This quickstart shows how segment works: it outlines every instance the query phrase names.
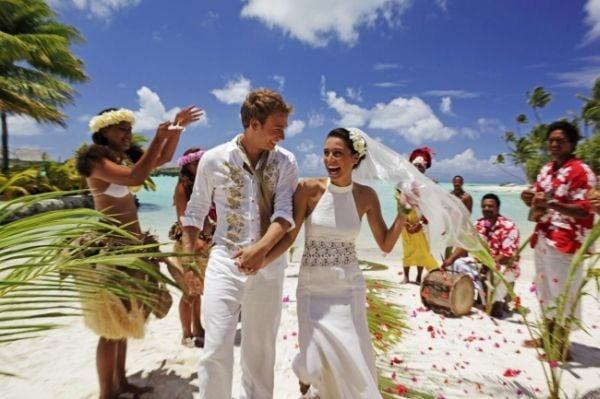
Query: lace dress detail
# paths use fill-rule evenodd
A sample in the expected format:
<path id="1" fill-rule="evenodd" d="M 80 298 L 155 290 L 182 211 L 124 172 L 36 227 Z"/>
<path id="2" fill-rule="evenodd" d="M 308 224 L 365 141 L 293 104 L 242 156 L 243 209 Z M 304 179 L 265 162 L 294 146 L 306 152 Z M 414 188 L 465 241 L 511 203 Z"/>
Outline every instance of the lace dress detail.
<path id="1" fill-rule="evenodd" d="M 306 242 L 301 264 L 304 266 L 316 267 L 337 266 L 349 265 L 358 262 L 356 255 L 355 247 L 354 243 L 327 241 L 320 241 L 312 240 Z"/>

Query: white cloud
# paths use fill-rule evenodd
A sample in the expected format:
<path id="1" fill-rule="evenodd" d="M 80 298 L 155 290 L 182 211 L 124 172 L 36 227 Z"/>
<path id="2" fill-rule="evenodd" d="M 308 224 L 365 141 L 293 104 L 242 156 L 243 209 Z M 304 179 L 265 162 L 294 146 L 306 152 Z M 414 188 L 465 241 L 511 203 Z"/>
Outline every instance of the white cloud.
<path id="1" fill-rule="evenodd" d="M 286 130 L 286 135 L 289 137 L 293 137 L 297 135 L 303 131 L 306 125 L 305 121 L 299 120 L 293 120 L 289 125 Z"/>
<path id="2" fill-rule="evenodd" d="M 440 111 L 444 114 L 449 115 L 453 115 L 452 106 L 452 101 L 451 97 L 442 97 L 441 100 L 440 107 Z"/>
<path id="3" fill-rule="evenodd" d="M 88 114 L 84 114 L 77 117 L 76 120 L 81 123 L 88 124 L 89 122 L 93 116 Z"/>
<path id="4" fill-rule="evenodd" d="M 68 1 L 52 0 L 48 3 L 55 7 L 63 7 L 70 5 L 81 11 L 88 13 L 92 17 L 103 19 L 109 18 L 114 14 L 124 9 L 138 5 L 142 0 L 72 0 Z"/>
<path id="5" fill-rule="evenodd" d="M 202 18 L 200 24 L 203 27 L 207 27 L 211 25 L 220 18 L 219 14 L 215 12 L 211 11 L 208 11 Z"/>
<path id="6" fill-rule="evenodd" d="M 315 147 L 314 143 L 310 140 L 307 139 L 302 142 L 296 147 L 298 150 L 299 151 L 305 153 L 311 152 Z"/>
<path id="7" fill-rule="evenodd" d="M 460 129 L 460 133 L 472 139 L 477 139 L 483 134 L 492 134 L 499 135 L 508 129 L 497 119 L 480 117 L 475 121 L 475 126 L 471 127 L 464 127 Z"/>
<path id="8" fill-rule="evenodd" d="M 413 144 L 419 144 L 429 141 L 444 141 L 449 139 L 457 133 L 452 129 L 443 125 L 429 106 L 424 101 L 417 97 L 406 98 L 398 97 L 387 104 L 381 103 L 377 104 L 373 109 L 369 127 L 395 131 L 397 133 Z"/>
<path id="9" fill-rule="evenodd" d="M 421 99 L 417 97 L 406 98 L 398 97 L 387 103 L 378 103 L 371 109 L 366 109 L 354 104 L 347 102 L 345 98 L 339 96 L 333 91 L 326 91 L 323 98 L 326 103 L 339 114 L 340 118 L 336 123 L 346 127 L 361 127 L 367 125 L 371 128 L 393 131 L 403 137 L 408 141 L 414 144 L 420 144 L 426 141 L 446 141 L 456 134 L 454 130 L 443 125 L 429 106 Z"/>
<path id="10" fill-rule="evenodd" d="M 587 44 L 599 38 L 600 38 L 600 0 L 588 0 L 584 6 L 584 10 L 586 14 L 585 18 L 585 22 L 589 29 L 584 38 L 584 44 Z"/>
<path id="11" fill-rule="evenodd" d="M 247 4 L 243 8 L 240 15 L 244 18 L 252 18 L 257 19 L 271 29 L 278 28 L 291 37 L 315 47 L 322 47 L 327 45 L 334 37 L 343 43 L 351 46 L 357 43 L 359 36 L 358 29 L 362 26 L 372 27 L 379 19 L 385 21 L 389 26 L 393 27 L 400 24 L 400 18 L 404 12 L 411 4 L 410 0 L 279 0 L 275 2 L 271 0 L 247 0 Z"/>
<path id="12" fill-rule="evenodd" d="M 465 179 L 473 181 L 485 181 L 503 179 L 513 179 L 512 175 L 523 176 L 522 171 L 517 167 L 513 165 L 506 165 L 499 166 L 494 164 L 495 156 L 485 159 L 479 159 L 471 147 L 461 152 L 450 158 L 435 160 L 429 173 L 434 177 L 440 180 L 447 181 L 456 175 L 462 175 Z"/>
<path id="13" fill-rule="evenodd" d="M 386 81 L 382 82 L 379 82 L 373 83 L 373 86 L 384 88 L 401 87 L 405 85 L 405 81 Z"/>
<path id="14" fill-rule="evenodd" d="M 424 95 L 428 96 L 445 97 L 457 98 L 462 99 L 471 98 L 475 98 L 479 96 L 479 94 L 465 90 L 431 90 L 424 93 Z"/>
<path id="15" fill-rule="evenodd" d="M 278 91 L 282 91 L 284 89 L 285 83 L 286 80 L 284 76 L 278 75 L 273 75 L 271 78 L 276 82 L 278 86 L 277 89 Z"/>
<path id="16" fill-rule="evenodd" d="M 550 75 L 560 82 L 557 86 L 563 87 L 582 88 L 590 89 L 593 85 L 595 81 L 600 75 L 600 64 L 597 60 L 594 64 L 583 66 L 576 70 L 564 72 L 552 73 Z"/>
<path id="17" fill-rule="evenodd" d="M 210 92 L 221 102 L 229 105 L 234 104 L 242 104 L 247 96 L 251 90 L 251 84 L 250 80 L 240 75 L 236 80 L 231 80 L 227 82 L 224 88 L 220 89 L 215 89 Z"/>
<path id="18" fill-rule="evenodd" d="M 308 126 L 312 128 L 314 128 L 319 127 L 323 125 L 325 121 L 325 116 L 319 113 L 310 113 L 308 117 Z"/>
<path id="19" fill-rule="evenodd" d="M 138 131 L 145 131 L 154 130 L 161 123 L 168 120 L 173 120 L 176 114 L 180 111 L 180 107 L 175 107 L 169 110 L 166 109 L 161 100 L 158 94 L 154 92 L 146 86 L 142 86 L 137 92 L 140 109 L 134 112 L 136 117 L 135 130 Z M 194 125 L 208 125 L 208 119 L 206 113 L 200 121 L 195 123 Z"/>
<path id="20" fill-rule="evenodd" d="M 301 164 L 300 168 L 302 175 L 313 175 L 313 176 L 318 174 L 323 173 L 324 170 L 322 161 L 322 157 L 315 153 L 306 154 Z"/>
<path id="21" fill-rule="evenodd" d="M 359 89 L 355 89 L 350 87 L 346 89 L 346 96 L 353 100 L 360 102 L 364 101 L 363 100 L 362 95 L 362 91 L 359 87 Z"/>
<path id="22" fill-rule="evenodd" d="M 326 91 L 324 99 L 329 107 L 334 109 L 340 116 L 340 119 L 335 122 L 338 124 L 347 127 L 359 127 L 363 126 L 367 123 L 369 116 L 369 110 L 364 109 L 357 105 L 348 103 L 343 97 L 338 97 L 334 91 Z"/>
<path id="23" fill-rule="evenodd" d="M 395 69 L 399 68 L 399 64 L 391 63 L 378 63 L 373 66 L 373 69 L 376 71 Z"/>
<path id="24" fill-rule="evenodd" d="M 9 137 L 12 136 L 36 136 L 42 134 L 41 125 L 37 123 L 34 119 L 27 116 L 19 115 L 9 115 L 7 118 L 7 124 Z"/>
<path id="25" fill-rule="evenodd" d="M 448 0 L 435 0 L 436 5 L 443 11 L 446 12 L 447 10 L 448 4 Z"/>

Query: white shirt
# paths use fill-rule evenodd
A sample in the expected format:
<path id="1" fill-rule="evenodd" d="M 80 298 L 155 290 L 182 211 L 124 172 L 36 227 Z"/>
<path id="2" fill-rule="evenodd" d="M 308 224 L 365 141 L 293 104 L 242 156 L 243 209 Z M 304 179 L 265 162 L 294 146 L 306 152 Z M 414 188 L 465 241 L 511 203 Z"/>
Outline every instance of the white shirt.
<path id="1" fill-rule="evenodd" d="M 202 230 L 204 220 L 209 211 L 212 200 L 216 204 L 217 224 L 213 239 L 215 247 L 230 254 L 261 239 L 259 210 L 257 200 L 259 194 L 257 181 L 253 175 L 243 167 L 243 160 L 236 139 L 220 145 L 206 152 L 199 163 L 192 193 L 184 215 L 180 219 L 183 226 L 194 226 Z M 292 197 L 298 184 L 297 165 L 294 155 L 277 145 L 269 154 L 262 177 L 273 187 L 274 197 L 274 211 L 270 222 L 278 218 L 282 218 L 291 224 L 290 230 L 294 228 Z"/>

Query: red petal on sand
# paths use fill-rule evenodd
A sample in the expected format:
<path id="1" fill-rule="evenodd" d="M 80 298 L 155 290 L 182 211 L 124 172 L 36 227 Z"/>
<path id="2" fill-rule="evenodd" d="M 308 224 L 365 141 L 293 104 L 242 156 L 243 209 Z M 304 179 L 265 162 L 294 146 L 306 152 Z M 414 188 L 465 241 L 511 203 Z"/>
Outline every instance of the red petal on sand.
<path id="1" fill-rule="evenodd" d="M 503 374 L 504 377 L 514 377 L 518 376 L 521 372 L 521 370 L 515 369 L 511 369 L 509 368 L 505 370 Z"/>
<path id="2" fill-rule="evenodd" d="M 396 387 L 396 392 L 401 395 L 403 395 L 407 393 L 408 391 L 407 387 L 401 384 L 398 384 Z"/>

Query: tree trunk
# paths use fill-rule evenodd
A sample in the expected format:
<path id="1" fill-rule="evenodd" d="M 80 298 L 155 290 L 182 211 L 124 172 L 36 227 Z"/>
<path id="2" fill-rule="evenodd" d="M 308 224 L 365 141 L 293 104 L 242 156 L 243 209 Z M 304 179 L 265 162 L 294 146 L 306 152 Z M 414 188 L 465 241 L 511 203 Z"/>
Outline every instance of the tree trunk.
<path id="1" fill-rule="evenodd" d="M 9 171 L 9 163 L 8 140 L 7 117 L 7 112 L 0 112 L 0 116 L 2 128 L 2 141 L 1 139 L 2 145 L 2 173 L 7 174 Z"/>

